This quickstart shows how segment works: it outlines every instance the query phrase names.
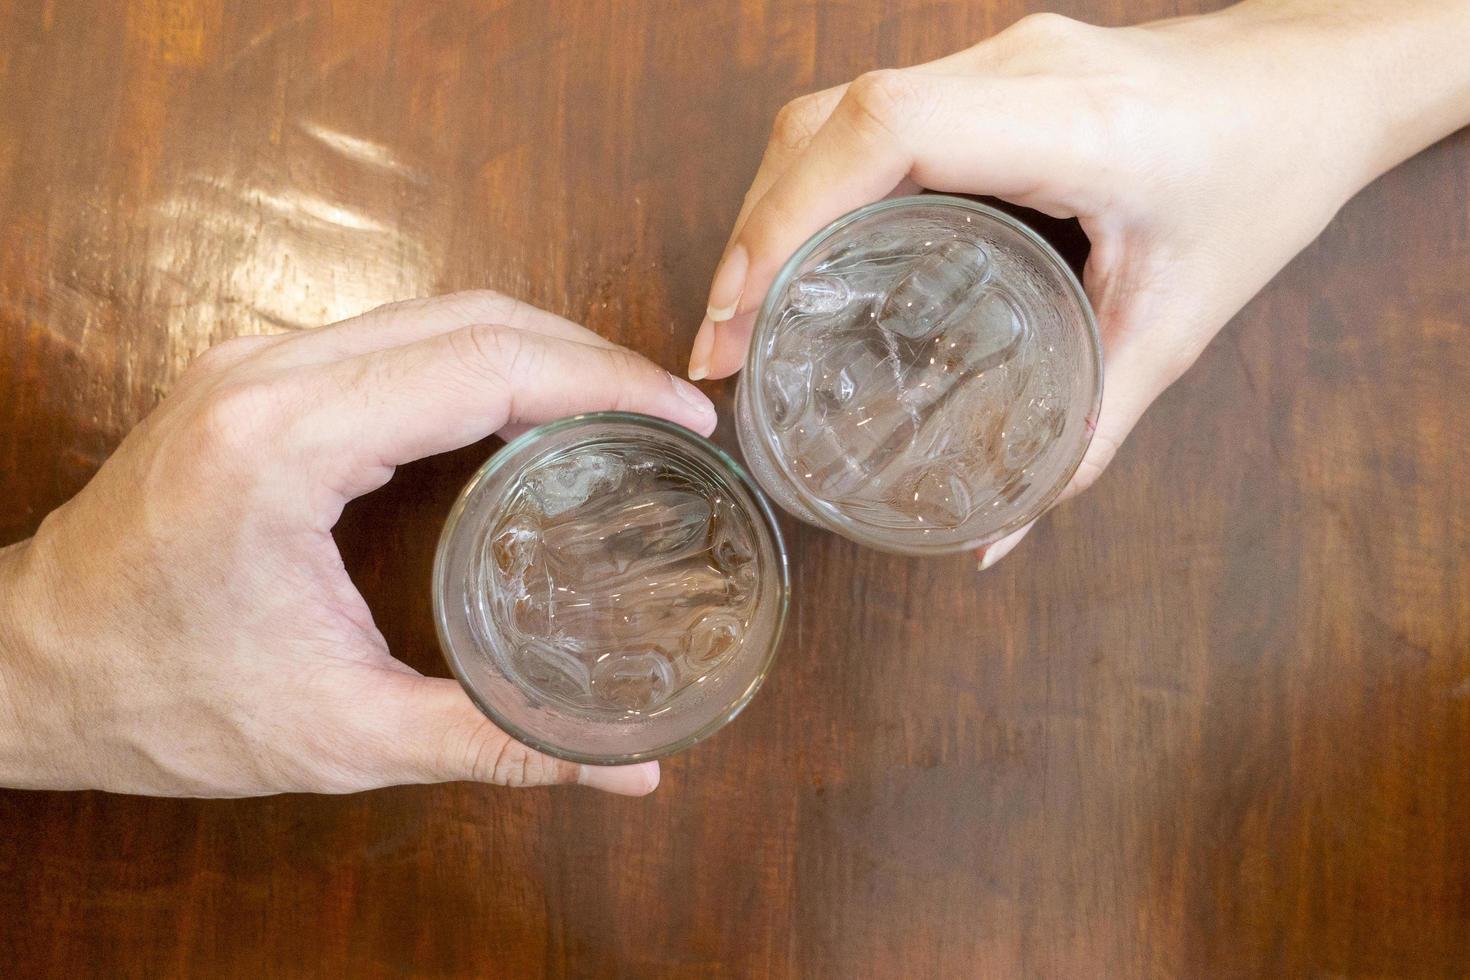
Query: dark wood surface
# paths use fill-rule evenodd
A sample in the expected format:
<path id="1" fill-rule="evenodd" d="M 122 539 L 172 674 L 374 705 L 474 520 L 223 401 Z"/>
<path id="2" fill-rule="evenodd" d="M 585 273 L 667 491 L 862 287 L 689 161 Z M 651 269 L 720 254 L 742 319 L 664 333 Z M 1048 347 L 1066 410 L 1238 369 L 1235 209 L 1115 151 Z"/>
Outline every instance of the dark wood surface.
<path id="1" fill-rule="evenodd" d="M 663 787 L 644 801 L 568 789 L 514 792 L 469 784 L 224 803 L 0 791 L 0 973 L 10 976 L 1098 977 L 1454 976 L 1470 973 L 1470 407 L 1470 141 L 1462 133 L 1371 187 L 1220 336 L 1192 373 L 1153 409 L 1100 486 L 1049 518 L 1012 558 L 980 577 L 969 560 L 899 560 L 792 524 L 795 595 L 789 637 L 772 680 L 743 717 L 713 740 L 666 763 Z M 0 0 L 0 543 L 18 540 L 81 485 L 201 348 L 230 335 L 312 327 L 396 298 L 487 285 L 582 321 L 671 368 L 682 367 L 712 268 L 777 108 L 790 97 L 876 67 L 931 58 L 1007 25 L 1029 5 L 1011 2 L 583 2 L 383 3 Z M 404 468 L 390 487 L 350 508 L 339 534 L 351 568 L 395 650 L 419 669 L 445 674 L 431 630 L 428 576 L 435 536 L 453 495 L 492 444 Z M 1193 3 L 1112 1 L 1058 7 L 1098 23 L 1197 10 Z"/>

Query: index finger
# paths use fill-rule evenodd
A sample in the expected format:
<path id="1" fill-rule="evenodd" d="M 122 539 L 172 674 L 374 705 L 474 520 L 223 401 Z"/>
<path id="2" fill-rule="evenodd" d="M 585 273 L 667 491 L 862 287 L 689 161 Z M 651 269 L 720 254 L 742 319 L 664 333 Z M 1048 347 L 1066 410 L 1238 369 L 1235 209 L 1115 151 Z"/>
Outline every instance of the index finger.
<path id="1" fill-rule="evenodd" d="M 810 236 L 846 212 L 880 199 L 906 178 L 935 190 L 990 194 L 1055 215 L 1080 214 L 1085 202 L 1076 190 L 1098 170 L 1102 134 L 1094 119 L 1079 111 L 1075 99 L 1046 80 L 1027 78 L 981 78 L 908 68 L 875 72 L 856 79 L 808 146 L 752 208 L 714 277 L 708 305 L 739 318 L 757 311 L 782 263 Z M 729 330 L 716 335 L 708 376 L 722 377 L 735 372 L 742 363 L 749 335 Z"/>
<path id="2" fill-rule="evenodd" d="M 276 362 L 293 364 L 326 363 L 374 351 L 399 346 L 478 323 L 491 323 L 611 349 L 617 345 L 582 326 L 505 294 L 481 289 L 393 302 L 340 322 L 283 337 L 275 355 Z"/>
<path id="3" fill-rule="evenodd" d="M 372 352 L 324 367 L 301 369 L 314 402 L 294 428 L 295 451 L 314 462 L 311 471 L 323 474 L 340 497 L 351 499 L 384 484 L 397 464 L 466 446 L 511 424 L 538 423 L 588 411 L 617 410 L 657 415 L 708 436 L 715 426 L 715 411 L 708 399 L 693 386 L 631 352 L 490 324 L 477 324 L 388 350 Z"/>

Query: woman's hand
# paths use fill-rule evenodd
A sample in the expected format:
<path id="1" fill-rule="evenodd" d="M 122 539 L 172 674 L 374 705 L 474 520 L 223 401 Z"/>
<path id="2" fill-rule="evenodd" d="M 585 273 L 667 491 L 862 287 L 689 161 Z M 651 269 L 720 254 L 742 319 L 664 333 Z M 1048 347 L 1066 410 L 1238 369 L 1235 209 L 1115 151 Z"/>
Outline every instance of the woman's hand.
<path id="1" fill-rule="evenodd" d="M 805 239 L 847 211 L 893 193 L 923 188 L 994 196 L 1056 216 L 1077 216 L 1092 243 L 1084 283 L 1100 319 L 1106 370 L 1105 393 L 1095 438 L 1065 497 L 1096 480 L 1145 409 L 1188 368 L 1223 324 L 1320 230 L 1363 183 L 1470 119 L 1470 4 L 1416 0 L 1343 2 L 1246 3 L 1218 14 L 1117 29 L 1096 28 L 1053 15 L 1031 16 L 981 44 L 926 65 L 867 74 L 854 82 L 798 99 L 784 107 L 709 291 L 709 311 L 692 348 L 689 372 L 692 379 L 732 375 L 743 363 L 755 315 L 777 270 Z M 1026 529 L 986 549 L 987 565 L 1013 548 Z"/>
<path id="2" fill-rule="evenodd" d="M 622 794 L 646 794 L 658 783 L 657 763 L 603 770 L 551 759 L 518 744 L 493 727 L 452 680 L 426 678 L 394 659 L 344 568 L 331 532 L 346 502 L 387 483 L 397 464 L 460 447 L 511 426 L 609 407 L 658 415 L 707 434 L 715 425 L 714 407 L 694 387 L 572 323 L 488 292 L 391 305 L 331 327 L 300 334 L 232 340 L 205 353 L 166 400 L 132 432 L 82 493 L 47 517 L 34 539 L 0 551 L 0 785 L 33 788 L 92 788 L 159 795 L 238 796 L 294 791 L 349 792 L 398 783 L 474 780 L 512 785 L 576 782 Z"/>

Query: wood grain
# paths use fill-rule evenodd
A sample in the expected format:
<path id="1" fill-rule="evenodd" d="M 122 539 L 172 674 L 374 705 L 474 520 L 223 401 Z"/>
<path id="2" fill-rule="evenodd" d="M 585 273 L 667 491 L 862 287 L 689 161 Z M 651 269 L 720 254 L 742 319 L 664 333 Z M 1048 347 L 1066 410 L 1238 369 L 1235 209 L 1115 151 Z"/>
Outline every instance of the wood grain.
<path id="1" fill-rule="evenodd" d="M 1470 971 L 1470 465 L 1470 333 L 1470 141 L 1462 133 L 1369 187 L 1230 327 L 1150 414 L 1100 485 L 1047 520 L 1013 557 L 981 577 L 967 560 L 899 560 L 793 524 L 795 606 L 780 666 L 746 715 L 713 740 L 667 763 L 663 788 L 646 801 L 463 785 L 225 803 L 0 791 L 0 971 L 10 976 L 1159 977 L 1456 976 Z M 576 319 L 672 368 L 682 367 L 711 271 L 778 106 L 867 69 L 931 58 L 1003 27 L 1031 5 L 1011 2 L 580 2 L 545 0 L 423 3 L 0 0 L 0 544 L 21 538 L 82 485 L 200 349 L 228 336 L 309 327 L 400 297 L 488 285 Z M 488 444 L 405 468 L 389 487 L 351 507 L 339 532 L 351 569 L 395 650 L 419 669 L 444 674 L 430 620 L 428 569 L 439 524 Z M 1113 24 L 1199 9 L 1193 2 L 1077 2 L 1056 9 Z"/>

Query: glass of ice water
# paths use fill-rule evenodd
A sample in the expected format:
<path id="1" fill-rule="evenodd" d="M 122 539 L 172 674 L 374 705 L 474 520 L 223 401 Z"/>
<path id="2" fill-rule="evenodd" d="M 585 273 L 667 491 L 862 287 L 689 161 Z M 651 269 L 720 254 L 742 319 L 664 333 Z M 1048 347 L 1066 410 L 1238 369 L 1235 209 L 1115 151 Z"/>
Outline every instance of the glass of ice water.
<path id="1" fill-rule="evenodd" d="M 443 530 L 436 558 L 433 589 L 437 625 L 447 660 L 473 700 L 501 729 L 538 750 L 573 761 L 610 766 L 656 758 L 684 749 L 726 724 L 749 702 L 769 670 L 782 632 L 789 590 L 785 545 L 769 505 L 744 471 L 713 444 L 678 426 L 645 416 L 610 412 L 577 416 L 532 429 L 494 455 L 462 492 Z"/>
<path id="2" fill-rule="evenodd" d="M 1077 279 L 1053 249 L 1026 225 L 993 208 L 961 198 L 927 195 L 882 201 L 846 215 L 809 240 L 783 267 L 764 300 L 736 397 L 738 437 L 748 465 L 766 492 L 795 516 L 877 548 L 908 554 L 933 554 L 975 548 L 1000 538 L 1042 514 L 1075 472 L 1091 439 L 1103 388 L 1100 344 L 1092 310 Z"/>

